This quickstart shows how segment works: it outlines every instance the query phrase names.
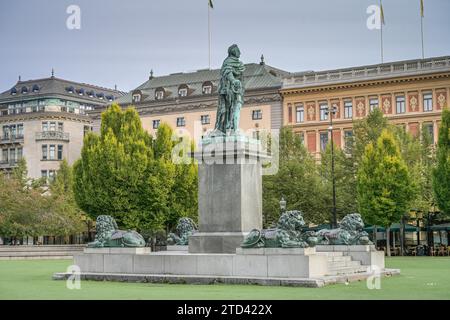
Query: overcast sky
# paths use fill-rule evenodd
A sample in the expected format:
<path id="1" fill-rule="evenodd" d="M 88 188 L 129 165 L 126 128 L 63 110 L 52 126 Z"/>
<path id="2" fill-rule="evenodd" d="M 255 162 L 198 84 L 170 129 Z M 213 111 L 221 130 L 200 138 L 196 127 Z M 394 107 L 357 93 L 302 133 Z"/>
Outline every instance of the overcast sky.
<path id="1" fill-rule="evenodd" d="M 207 0 L 0 0 L 0 92 L 9 89 L 16 83 L 20 74 L 23 80 L 49 77 L 53 66 L 57 77 L 109 87 L 117 85 L 120 90 L 128 91 L 146 81 L 152 68 L 157 75 L 208 68 Z M 212 24 L 212 67 L 219 68 L 230 44 L 237 43 L 241 48 L 244 63 L 259 62 L 259 57 L 264 54 L 267 64 L 289 71 L 320 70 L 380 63 L 380 31 L 367 29 L 366 22 L 369 15 L 365 12 L 369 5 L 378 4 L 379 0 L 214 0 L 214 9 L 211 14 Z M 385 50 L 385 61 L 421 58 L 420 31 L 420 0 L 383 0 L 386 24 L 384 28 Z M 450 55 L 450 0 L 425 0 L 425 17 L 424 21 L 426 57 Z M 74 4 L 81 8 L 81 30 L 70 30 L 66 27 L 67 7 Z"/>

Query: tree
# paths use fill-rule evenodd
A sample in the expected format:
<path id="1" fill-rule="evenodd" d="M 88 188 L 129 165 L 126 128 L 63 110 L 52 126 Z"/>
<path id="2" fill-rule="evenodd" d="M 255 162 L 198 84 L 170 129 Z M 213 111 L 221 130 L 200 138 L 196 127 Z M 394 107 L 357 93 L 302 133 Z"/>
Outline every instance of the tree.
<path id="1" fill-rule="evenodd" d="M 354 159 L 356 165 L 358 165 L 362 158 L 365 151 L 366 146 L 371 143 L 375 144 L 380 136 L 383 130 L 391 128 L 386 117 L 385 118 L 383 114 L 380 109 L 377 108 L 372 111 L 369 114 L 366 118 L 360 120 L 354 121 L 354 146 L 352 146 L 352 155 Z"/>
<path id="2" fill-rule="evenodd" d="M 436 156 L 437 164 L 433 171 L 433 179 L 432 183 L 437 204 L 440 210 L 446 215 L 450 215 L 450 110 L 444 109 L 442 115 L 442 122 L 439 131 L 439 136 Z"/>
<path id="3" fill-rule="evenodd" d="M 390 257 L 390 238 L 389 236 L 391 224 L 400 221 L 403 215 L 409 210 L 411 201 L 413 196 L 413 190 L 411 186 L 411 179 L 406 162 L 402 159 L 399 146 L 393 134 L 387 130 L 383 130 L 376 144 L 370 142 L 366 147 L 358 171 L 357 194 L 359 209 L 361 214 L 366 221 L 374 225 L 380 225 L 386 227 L 387 239 L 387 252 Z"/>
<path id="4" fill-rule="evenodd" d="M 334 173 L 336 188 L 336 209 L 338 220 L 348 214 L 357 212 L 357 204 L 355 196 L 356 184 L 356 173 L 353 159 L 351 156 L 347 156 L 339 147 L 334 146 L 334 156 L 335 168 Z M 324 191 L 324 198 L 327 205 L 328 212 L 332 213 L 332 193 L 331 154 L 331 143 L 329 143 L 321 155 L 321 161 L 318 168 L 322 180 Z"/>
<path id="5" fill-rule="evenodd" d="M 300 210 L 304 213 L 305 220 L 309 222 L 321 223 L 330 218 L 330 212 L 326 205 L 323 197 L 324 191 L 315 161 L 303 145 L 298 135 L 295 134 L 290 127 L 283 127 L 280 132 L 279 149 L 279 170 L 275 175 L 263 177 L 263 210 L 265 226 L 269 226 L 275 224 L 279 218 L 280 212 L 279 200 L 284 197 L 287 202 L 287 210 L 293 210 L 295 209 Z"/>
<path id="6" fill-rule="evenodd" d="M 166 206 L 167 192 L 161 178 L 165 168 L 161 162 L 153 158 L 152 138 L 143 128 L 138 114 L 134 108 L 129 108 L 123 112 L 119 106 L 114 104 L 102 114 L 102 124 L 99 136 L 91 132 L 85 137 L 80 159 L 74 164 L 74 174 L 75 178 L 74 191 L 76 202 L 93 220 L 99 215 L 105 214 L 113 216 L 122 227 L 141 229 L 155 224 L 159 224 L 164 213 L 161 208 Z"/>

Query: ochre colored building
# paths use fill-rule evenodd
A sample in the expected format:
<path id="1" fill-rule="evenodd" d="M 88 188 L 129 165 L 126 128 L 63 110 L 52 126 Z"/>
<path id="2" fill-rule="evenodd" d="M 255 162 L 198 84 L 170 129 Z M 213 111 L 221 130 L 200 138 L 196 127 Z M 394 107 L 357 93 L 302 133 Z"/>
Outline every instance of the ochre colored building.
<path id="1" fill-rule="evenodd" d="M 333 138 L 336 145 L 344 147 L 346 138 L 352 135 L 353 120 L 362 118 L 375 108 L 380 108 L 392 124 L 404 126 L 407 131 L 414 135 L 418 135 L 422 129 L 429 130 L 436 143 L 442 110 L 447 107 L 450 94 L 450 56 L 426 59 L 405 61 L 318 72 L 295 73 L 285 79 L 281 91 L 283 99 L 283 124 L 292 126 L 293 130 L 300 135 L 309 151 L 318 156 L 330 139 L 330 120 L 326 111 L 329 106 L 335 106 L 337 111 L 333 118 Z"/>

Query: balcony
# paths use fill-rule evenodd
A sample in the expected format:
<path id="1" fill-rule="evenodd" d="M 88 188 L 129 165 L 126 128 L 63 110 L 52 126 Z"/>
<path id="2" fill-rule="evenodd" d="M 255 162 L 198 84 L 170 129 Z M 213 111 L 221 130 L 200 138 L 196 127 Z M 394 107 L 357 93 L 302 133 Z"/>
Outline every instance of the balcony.
<path id="1" fill-rule="evenodd" d="M 49 140 L 55 140 L 60 141 L 69 142 L 70 138 L 69 137 L 69 133 L 64 132 L 60 131 L 44 131 L 42 132 L 37 132 L 36 135 L 36 141 Z"/>
<path id="2" fill-rule="evenodd" d="M 15 160 L 1 160 L 0 163 L 0 169 L 8 169 L 12 168 L 17 167 L 18 163 L 18 161 L 14 159 Z"/>
<path id="3" fill-rule="evenodd" d="M 0 142 L 2 144 L 22 143 L 24 142 L 24 138 L 23 134 L 19 134 L 17 135 L 5 135 L 1 137 Z"/>

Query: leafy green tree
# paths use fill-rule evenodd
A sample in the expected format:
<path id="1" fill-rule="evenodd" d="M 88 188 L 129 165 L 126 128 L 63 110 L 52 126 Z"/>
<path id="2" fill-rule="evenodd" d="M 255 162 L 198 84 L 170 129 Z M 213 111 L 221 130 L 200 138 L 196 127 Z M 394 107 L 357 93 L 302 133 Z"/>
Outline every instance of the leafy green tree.
<path id="1" fill-rule="evenodd" d="M 450 110 L 444 109 L 442 115 L 442 122 L 439 131 L 439 135 L 436 158 L 437 162 L 435 169 L 433 171 L 433 188 L 438 207 L 445 214 L 450 216 Z"/>
<path id="2" fill-rule="evenodd" d="M 393 134 L 387 130 L 383 130 L 375 145 L 372 141 L 366 147 L 358 171 L 357 194 L 359 210 L 365 221 L 371 224 L 385 226 L 387 235 L 387 252 L 390 256 L 390 238 L 389 236 L 391 223 L 399 222 L 404 214 L 409 211 L 414 190 L 411 185 L 411 179 L 406 162 L 402 159 L 399 146 Z"/>
<path id="3" fill-rule="evenodd" d="M 163 220 L 161 216 L 165 213 L 161 208 L 166 207 L 167 191 L 160 177 L 166 173 L 164 164 L 153 157 L 152 138 L 143 128 L 138 114 L 134 108 L 129 108 L 123 112 L 118 105 L 112 105 L 102 115 L 102 124 L 99 136 L 91 132 L 86 136 L 80 158 L 74 165 L 74 190 L 76 202 L 93 219 L 102 214 L 112 215 L 121 226 L 139 229 L 157 225 Z"/>
<path id="4" fill-rule="evenodd" d="M 356 173 L 353 159 L 351 156 L 347 156 L 344 151 L 334 145 L 334 173 L 336 189 L 336 209 L 338 220 L 348 214 L 357 212 L 357 204 L 355 196 L 356 184 Z M 332 159 L 331 154 L 331 143 L 329 143 L 321 155 L 321 161 L 318 167 L 320 175 L 321 176 L 324 190 L 324 194 L 323 196 L 327 205 L 328 212 L 332 213 L 332 184 L 331 163 Z"/>
<path id="5" fill-rule="evenodd" d="M 280 210 L 279 201 L 283 196 L 287 202 L 287 210 L 293 210 L 295 209 L 303 211 L 306 222 L 321 223 L 330 219 L 330 212 L 325 203 L 323 185 L 320 178 L 315 161 L 303 145 L 298 135 L 295 134 L 290 127 L 283 127 L 280 132 L 279 149 L 279 171 L 274 175 L 263 177 L 263 205 L 264 223 L 266 227 L 276 223 L 280 214 Z"/>

